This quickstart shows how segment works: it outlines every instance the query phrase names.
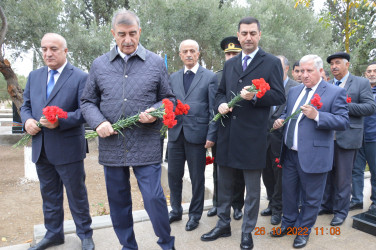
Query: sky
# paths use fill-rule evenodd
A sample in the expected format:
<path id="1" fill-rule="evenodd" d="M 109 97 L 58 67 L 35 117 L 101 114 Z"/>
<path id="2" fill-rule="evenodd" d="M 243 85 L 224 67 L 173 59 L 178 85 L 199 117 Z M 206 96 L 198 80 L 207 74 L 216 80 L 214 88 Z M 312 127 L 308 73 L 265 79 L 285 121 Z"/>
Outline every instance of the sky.
<path id="1" fill-rule="evenodd" d="M 7 59 L 11 62 L 13 70 L 18 74 L 23 75 L 27 77 L 28 75 L 32 70 L 32 55 L 31 51 L 28 53 L 24 53 L 19 57 L 15 60 L 12 59 L 8 57 Z M 311 0 L 314 4 L 314 8 L 316 13 L 318 13 L 323 6 L 325 0 Z M 247 1 L 245 0 L 238 0 L 239 3 L 244 3 Z M 7 52 L 9 55 L 11 52 L 9 49 Z"/>

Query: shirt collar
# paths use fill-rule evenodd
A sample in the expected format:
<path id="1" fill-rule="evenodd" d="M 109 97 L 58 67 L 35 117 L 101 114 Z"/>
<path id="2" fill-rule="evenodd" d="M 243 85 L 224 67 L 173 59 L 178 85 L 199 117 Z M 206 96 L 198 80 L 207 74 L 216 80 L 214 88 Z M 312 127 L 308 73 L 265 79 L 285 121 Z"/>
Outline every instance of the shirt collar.
<path id="1" fill-rule="evenodd" d="M 188 69 L 185 65 L 184 68 L 184 74 L 189 70 L 191 70 L 195 75 L 197 73 L 199 66 L 199 65 L 197 62 L 196 65 L 190 69 Z"/>
<path id="2" fill-rule="evenodd" d="M 130 54 L 132 55 L 130 56 L 137 55 L 140 59 L 145 60 L 146 56 L 146 49 L 139 43 L 137 48 L 134 53 Z M 118 49 L 117 44 L 110 52 L 109 56 L 109 60 L 112 61 L 118 56 L 123 58 L 124 59 L 119 52 Z M 125 55 L 124 53 L 121 54 Z"/>
<path id="3" fill-rule="evenodd" d="M 247 55 L 252 59 L 254 58 L 256 54 L 259 50 L 259 47 L 258 47 L 251 53 Z M 242 51 L 242 60 L 243 62 L 244 58 L 247 54 L 244 53 L 244 51 Z"/>
<path id="4" fill-rule="evenodd" d="M 349 72 L 347 72 L 347 74 L 341 79 L 338 81 L 341 81 L 341 83 L 345 82 L 347 79 L 349 75 Z M 334 78 L 334 83 L 335 83 L 339 80 L 338 79 Z"/>
<path id="5" fill-rule="evenodd" d="M 67 59 L 64 64 L 59 68 L 55 71 L 58 71 L 59 74 L 61 74 L 67 63 Z M 50 73 L 51 69 L 51 68 L 48 67 L 48 73 Z"/>

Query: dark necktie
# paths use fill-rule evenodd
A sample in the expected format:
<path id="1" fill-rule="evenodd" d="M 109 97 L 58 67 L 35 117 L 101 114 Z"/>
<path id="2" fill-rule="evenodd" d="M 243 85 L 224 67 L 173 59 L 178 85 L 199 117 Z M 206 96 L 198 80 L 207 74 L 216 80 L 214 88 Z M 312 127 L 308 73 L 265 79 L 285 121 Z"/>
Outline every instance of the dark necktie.
<path id="1" fill-rule="evenodd" d="M 297 121 L 298 118 L 300 113 L 296 115 L 290 120 L 286 138 L 286 146 L 290 149 L 292 148 L 294 140 L 294 133 Z M 306 88 L 306 92 L 302 99 L 297 107 L 298 110 L 300 107 L 300 106 L 304 105 L 307 99 L 309 92 L 313 89 L 309 88 Z"/>
<path id="2" fill-rule="evenodd" d="M 195 75 L 191 70 L 187 70 L 183 77 L 183 82 L 185 93 L 187 93 L 194 77 Z"/>
<path id="3" fill-rule="evenodd" d="M 50 78 L 47 84 L 47 89 L 46 94 L 47 100 L 49 96 L 53 89 L 55 84 L 54 77 L 55 74 L 59 72 L 55 70 L 50 70 Z"/>
<path id="4" fill-rule="evenodd" d="M 247 67 L 247 62 L 250 57 L 247 55 L 246 55 L 243 60 L 244 60 L 243 65 L 243 71 L 245 71 Z"/>
<path id="5" fill-rule="evenodd" d="M 343 82 L 339 81 L 338 81 L 334 84 L 337 86 L 338 86 Z"/>

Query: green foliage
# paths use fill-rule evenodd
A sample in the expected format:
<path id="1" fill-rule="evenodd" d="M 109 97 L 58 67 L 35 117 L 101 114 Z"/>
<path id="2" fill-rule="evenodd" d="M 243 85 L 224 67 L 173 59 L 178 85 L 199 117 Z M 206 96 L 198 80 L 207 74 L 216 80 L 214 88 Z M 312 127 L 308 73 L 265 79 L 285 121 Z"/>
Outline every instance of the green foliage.
<path id="1" fill-rule="evenodd" d="M 267 0 L 257 1 L 249 0 L 250 10 L 249 14 L 255 17 L 260 21 L 262 34 L 260 42 L 260 46 L 267 51 L 275 55 L 285 55 L 289 60 L 291 65 L 305 55 L 310 54 L 318 54 L 324 61 L 330 51 L 334 50 L 331 40 L 329 35 L 331 31 L 330 27 L 325 26 L 319 22 L 312 9 L 301 6 L 294 8 L 295 1 L 289 0 Z"/>
<path id="2" fill-rule="evenodd" d="M 156 0 L 152 1 L 130 0 L 130 7 L 140 16 L 142 29 L 141 42 L 146 48 L 163 56 L 167 53 L 169 72 L 175 72 L 183 66 L 179 56 L 179 46 L 180 42 L 186 39 L 194 39 L 200 44 L 200 63 L 205 64 L 208 69 L 218 70 L 223 67 L 224 56 L 220 46 L 220 42 L 225 36 L 236 35 L 237 28 L 237 24 L 241 17 L 245 15 L 245 9 L 230 4 L 231 1 L 223 3 L 220 9 L 218 0 L 189 0 L 185 1 L 175 0 Z"/>
<path id="3" fill-rule="evenodd" d="M 7 89 L 7 83 L 2 74 L 0 74 L 0 101 L 5 101 L 10 99 Z M 24 89 L 26 85 L 26 77 L 21 75 L 17 75 L 18 79 L 18 84 L 19 82 L 20 87 Z"/>
<path id="4" fill-rule="evenodd" d="M 349 30 L 350 34 L 349 39 L 349 44 L 351 59 L 351 72 L 356 75 L 362 75 L 367 65 L 372 59 L 376 58 L 376 40 L 373 36 L 376 29 L 376 8 L 371 5 L 360 5 L 349 10 L 349 23 L 350 27 Z M 331 37 L 334 43 L 338 45 L 340 51 L 345 51 L 345 33 L 344 35 L 345 26 L 344 26 L 346 17 L 344 14 L 345 10 L 345 6 L 343 2 L 339 1 L 329 0 L 325 4 L 325 8 L 321 14 L 323 20 L 331 25 L 332 29 Z"/>

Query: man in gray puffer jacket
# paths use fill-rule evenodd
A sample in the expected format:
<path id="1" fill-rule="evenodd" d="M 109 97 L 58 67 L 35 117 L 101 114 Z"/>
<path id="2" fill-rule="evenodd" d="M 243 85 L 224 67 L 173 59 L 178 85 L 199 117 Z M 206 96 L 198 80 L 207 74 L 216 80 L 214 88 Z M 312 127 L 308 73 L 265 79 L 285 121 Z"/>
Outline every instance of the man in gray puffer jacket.
<path id="1" fill-rule="evenodd" d="M 144 48 L 139 42 L 141 31 L 139 18 L 132 11 L 120 10 L 115 13 L 112 22 L 112 32 L 117 44 L 111 51 L 95 59 L 90 70 L 89 76 L 81 100 L 81 108 L 83 115 L 87 122 L 99 134 L 99 163 L 104 165 L 105 177 L 111 217 L 114 229 L 124 249 L 138 249 L 133 229 L 131 190 L 129 179 L 129 167 L 132 167 L 142 194 L 145 208 L 153 225 L 155 233 L 159 238 L 158 243 L 162 249 L 174 249 L 174 237 L 170 235 L 170 227 L 166 202 L 160 182 L 162 154 L 161 136 L 159 131 L 162 125 L 161 121 L 146 113 L 161 106 L 164 98 L 175 100 L 168 82 L 168 74 L 162 58 Z M 122 118 L 134 115 L 141 112 L 138 126 L 123 130 L 120 136 L 110 125 Z"/>

